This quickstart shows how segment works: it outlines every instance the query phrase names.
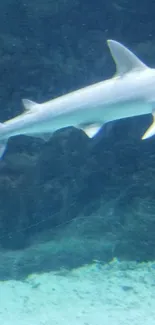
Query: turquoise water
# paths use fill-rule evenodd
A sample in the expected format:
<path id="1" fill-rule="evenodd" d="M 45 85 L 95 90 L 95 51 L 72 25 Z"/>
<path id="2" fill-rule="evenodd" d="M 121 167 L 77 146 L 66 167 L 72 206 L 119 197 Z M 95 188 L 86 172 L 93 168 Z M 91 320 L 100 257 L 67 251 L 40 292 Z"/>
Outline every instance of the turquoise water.
<path id="1" fill-rule="evenodd" d="M 155 303 L 154 287 L 155 283 L 155 185 L 155 141 L 154 137 L 146 141 L 141 141 L 142 136 L 152 122 L 152 115 L 129 118 L 104 125 L 94 139 L 89 139 L 84 132 L 71 126 L 57 131 L 45 141 L 37 137 L 19 136 L 9 139 L 6 151 L 0 162 L 0 325 L 132 325 L 153 325 L 155 317 L 154 307 Z M 115 67 L 106 43 L 107 38 L 117 40 L 128 47 L 150 67 L 154 67 L 155 45 L 154 2 L 140 2 L 120 0 L 113 2 L 98 0 L 94 1 L 80 0 L 56 0 L 32 1 L 4 0 L 0 4 L 0 119 L 2 123 L 24 112 L 21 99 L 26 98 L 41 103 L 69 92 L 109 78 L 115 73 Z"/>

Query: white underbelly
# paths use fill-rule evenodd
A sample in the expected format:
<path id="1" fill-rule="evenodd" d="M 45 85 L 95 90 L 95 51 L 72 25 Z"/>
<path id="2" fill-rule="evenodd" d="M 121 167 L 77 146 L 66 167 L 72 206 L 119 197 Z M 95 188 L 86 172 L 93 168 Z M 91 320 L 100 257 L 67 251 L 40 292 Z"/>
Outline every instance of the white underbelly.
<path id="1" fill-rule="evenodd" d="M 142 101 L 138 101 L 136 102 L 130 102 L 120 103 L 110 106 L 106 108 L 103 108 L 103 113 L 102 113 L 105 118 L 106 121 L 111 121 L 115 120 L 120 119 L 137 116 L 148 114 L 149 114 L 152 112 L 152 108 L 150 104 L 146 102 Z"/>

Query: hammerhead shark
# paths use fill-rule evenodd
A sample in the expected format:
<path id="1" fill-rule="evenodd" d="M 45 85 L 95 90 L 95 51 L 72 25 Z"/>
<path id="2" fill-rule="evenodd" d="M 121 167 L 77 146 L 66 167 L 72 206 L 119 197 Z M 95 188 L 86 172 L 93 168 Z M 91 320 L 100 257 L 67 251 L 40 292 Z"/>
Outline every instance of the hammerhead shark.
<path id="1" fill-rule="evenodd" d="M 80 89 L 46 102 L 39 104 L 27 99 L 23 99 L 23 104 L 25 108 L 25 112 L 12 119 L 0 124 L 0 158 L 4 153 L 8 139 L 13 136 L 21 135 L 27 135 L 37 137 L 43 137 L 51 135 L 55 131 L 61 128 L 72 126 L 81 129 L 90 137 L 94 137 L 98 132 L 104 123 L 116 120 L 140 115 L 149 114 L 153 114 L 153 122 L 141 139 L 146 139 L 155 134 L 155 69 L 150 68 L 142 62 L 139 58 L 123 45 L 116 41 L 112 40 L 107 41 L 112 56 L 116 65 L 116 74 L 110 79 Z"/>

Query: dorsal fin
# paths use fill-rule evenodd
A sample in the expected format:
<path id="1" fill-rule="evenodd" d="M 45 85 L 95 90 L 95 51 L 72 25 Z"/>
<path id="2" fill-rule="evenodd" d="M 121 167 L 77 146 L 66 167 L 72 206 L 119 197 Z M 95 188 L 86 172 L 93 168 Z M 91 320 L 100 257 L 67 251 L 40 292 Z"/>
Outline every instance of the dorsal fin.
<path id="1" fill-rule="evenodd" d="M 24 107 L 26 111 L 30 112 L 34 111 L 40 107 L 40 104 L 37 103 L 28 99 L 22 99 L 22 102 Z"/>
<path id="2" fill-rule="evenodd" d="M 116 64 L 116 72 L 117 76 L 121 76 L 134 70 L 144 70 L 144 69 L 148 68 L 140 59 L 127 48 L 125 46 L 118 42 L 113 40 L 108 40 L 107 42 L 112 56 Z"/>

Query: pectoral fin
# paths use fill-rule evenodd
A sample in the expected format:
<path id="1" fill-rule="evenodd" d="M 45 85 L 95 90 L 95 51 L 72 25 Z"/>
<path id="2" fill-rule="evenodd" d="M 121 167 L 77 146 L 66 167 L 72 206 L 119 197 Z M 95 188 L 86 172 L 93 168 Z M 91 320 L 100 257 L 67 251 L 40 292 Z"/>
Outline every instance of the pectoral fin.
<path id="1" fill-rule="evenodd" d="M 80 125 L 80 128 L 86 133 L 88 137 L 93 138 L 99 131 L 101 127 L 101 125 L 94 123 L 96 124 L 90 124 Z"/>
<path id="2" fill-rule="evenodd" d="M 153 113 L 152 111 L 153 120 L 152 124 L 150 126 L 147 130 L 142 137 L 142 141 L 143 140 L 147 139 L 153 136 L 154 134 L 155 136 L 155 110 Z"/>

